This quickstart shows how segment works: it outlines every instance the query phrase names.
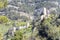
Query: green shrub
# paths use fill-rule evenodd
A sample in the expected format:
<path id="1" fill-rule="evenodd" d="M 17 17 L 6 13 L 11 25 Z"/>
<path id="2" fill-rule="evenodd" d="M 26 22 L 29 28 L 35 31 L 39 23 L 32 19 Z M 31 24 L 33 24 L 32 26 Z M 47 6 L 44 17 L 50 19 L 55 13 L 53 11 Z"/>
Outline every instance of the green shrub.
<path id="1" fill-rule="evenodd" d="M 7 6 L 7 0 L 0 0 L 0 9 L 1 9 Z"/>
<path id="2" fill-rule="evenodd" d="M 34 26 L 36 25 L 37 31 L 39 32 L 37 33 L 38 35 L 36 35 L 40 37 L 41 40 L 60 40 L 60 23 L 58 22 L 59 20 L 57 20 L 58 19 L 58 16 L 56 16 L 56 14 L 50 14 L 50 16 L 47 19 L 45 19 L 43 21 L 39 22 L 39 20 L 37 16 L 37 20 L 38 20 L 37 22 L 36 21 Z M 33 33 L 34 33 L 34 30 Z M 36 24 L 37 24 L 37 25 Z"/>
<path id="3" fill-rule="evenodd" d="M 0 16 L 0 23 L 7 23 L 9 20 L 6 16 Z"/>
<path id="4" fill-rule="evenodd" d="M 0 2 L 0 8 L 3 8 L 4 7 L 4 3 L 2 2 Z"/>
<path id="5" fill-rule="evenodd" d="M 2 36 L 3 36 L 1 32 L 0 35 L 0 40 L 4 39 L 3 38 Z"/>
<path id="6" fill-rule="evenodd" d="M 53 40 L 59 39 L 60 35 L 60 26 L 58 25 L 57 27 L 57 20 L 56 16 L 51 16 L 53 15 L 55 14 L 53 14 L 51 15 L 50 16 L 50 17 L 46 19 L 42 22 L 41 28 L 43 29 L 45 33 L 46 33 L 48 34 L 43 34 L 43 35 L 47 35 L 47 39 L 48 40 L 49 40 L 49 38 Z M 44 28 L 45 28 L 45 29 L 44 30 Z M 45 37 L 46 37 L 46 36 L 45 36 Z"/>
<path id="7" fill-rule="evenodd" d="M 15 25 L 19 26 L 23 26 L 27 24 L 26 22 L 17 22 L 17 24 Z"/>
<path id="8" fill-rule="evenodd" d="M 14 35 L 14 38 L 13 36 L 11 40 L 22 40 L 23 39 L 23 35 L 22 31 L 16 31 Z"/>

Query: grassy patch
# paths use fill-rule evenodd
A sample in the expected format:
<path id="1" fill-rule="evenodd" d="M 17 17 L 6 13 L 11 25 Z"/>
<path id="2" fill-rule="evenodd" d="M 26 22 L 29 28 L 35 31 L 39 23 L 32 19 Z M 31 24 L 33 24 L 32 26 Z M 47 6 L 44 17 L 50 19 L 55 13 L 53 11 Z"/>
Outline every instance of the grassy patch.
<path id="1" fill-rule="evenodd" d="M 0 8 L 3 8 L 4 7 L 4 3 L 2 2 L 0 2 Z"/>
<path id="2" fill-rule="evenodd" d="M 7 32 L 10 27 L 12 27 L 12 25 L 6 26 L 8 25 L 0 24 L 0 32 L 4 34 L 5 33 Z"/>
<path id="3" fill-rule="evenodd" d="M 24 22 L 17 22 L 16 25 L 19 26 L 24 26 L 28 23 Z"/>
<path id="4" fill-rule="evenodd" d="M 25 29 L 18 30 L 19 33 L 18 33 L 16 36 L 19 37 L 20 34 L 19 34 L 21 31 L 23 35 L 22 36 L 23 36 L 22 40 L 28 40 L 32 33 L 31 30 L 32 26 L 30 25 L 31 26 Z M 12 39 L 15 38 L 15 36 L 14 37 L 12 37 Z M 19 39 L 19 38 L 16 38 L 16 39 Z M 19 35 L 18 34 L 19 34 Z"/>

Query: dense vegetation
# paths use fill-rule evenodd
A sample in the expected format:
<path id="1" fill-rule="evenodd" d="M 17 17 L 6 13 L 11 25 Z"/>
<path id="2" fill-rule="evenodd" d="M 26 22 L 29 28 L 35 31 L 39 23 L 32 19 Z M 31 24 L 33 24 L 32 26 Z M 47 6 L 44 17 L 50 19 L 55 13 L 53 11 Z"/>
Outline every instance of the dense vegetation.
<path id="1" fill-rule="evenodd" d="M 3 38 L 3 34 L 1 32 L 0 34 L 0 40 L 4 39 Z"/>
<path id="2" fill-rule="evenodd" d="M 32 32 L 31 30 L 32 26 L 30 26 L 30 27 L 26 29 L 22 29 L 15 32 L 14 37 L 11 38 L 11 40 L 29 40 L 30 37 Z"/>
<path id="3" fill-rule="evenodd" d="M 59 37 L 60 37 L 60 22 L 58 21 L 60 19 L 59 16 L 56 16 L 56 14 L 50 14 L 50 16 L 47 19 L 45 19 L 42 22 L 37 22 L 35 21 L 35 23 L 37 23 L 37 25 L 35 24 L 36 27 L 38 32 L 36 35 L 38 36 L 36 38 L 39 37 L 41 40 L 59 40 Z M 37 40 L 39 40 L 37 39 Z M 38 19 L 37 19 L 38 20 Z M 38 35 L 37 34 L 38 34 Z"/>
<path id="4" fill-rule="evenodd" d="M 9 20 L 6 16 L 0 16 L 0 23 L 7 23 Z"/>
<path id="5" fill-rule="evenodd" d="M 0 9 L 5 8 L 7 5 L 7 0 L 0 0 Z"/>
<path id="6" fill-rule="evenodd" d="M 59 10 L 60 6 L 59 8 L 58 3 L 56 0 L 12 0 L 11 2 L 7 2 L 7 0 L 0 0 L 0 15 L 1 13 L 0 18 L 0 40 L 3 40 L 3 37 L 8 36 L 6 37 L 7 39 L 5 40 L 9 39 L 10 40 L 60 40 L 60 8 Z M 45 16 L 43 20 L 41 20 L 41 16 L 45 14 L 40 13 L 40 10 L 43 10 L 39 8 L 43 8 L 44 7 L 48 9 L 47 12 L 49 9 L 51 14 L 50 13 L 46 20 Z M 8 33 L 10 30 L 10 32 L 14 31 L 14 30 L 15 26 L 17 28 L 15 32 L 14 32 L 14 36 L 9 35 Z M 18 30 L 20 26 L 21 27 L 24 27 L 25 26 L 26 28 L 28 21 L 29 23 L 30 24 L 28 28 Z M 19 15 L 21 14 L 25 14 L 23 13 L 29 14 L 26 16 L 30 16 L 28 17 Z M 50 9 L 54 8 L 53 9 L 55 8 L 57 10 L 54 10 L 54 11 Z M 28 18 L 30 18 L 31 16 L 33 19 L 32 20 Z M 35 18 L 32 17 L 36 17 L 37 18 Z M 36 10 L 37 10 L 38 10 L 37 12 Z M 36 12 L 35 14 L 35 10 Z M 10 34 L 12 34 L 11 32 Z"/>
<path id="7" fill-rule="evenodd" d="M 13 35 L 16 35 L 10 40 L 22 40 L 23 36 L 23 33 L 20 31 L 15 31 L 17 32 Z"/>

